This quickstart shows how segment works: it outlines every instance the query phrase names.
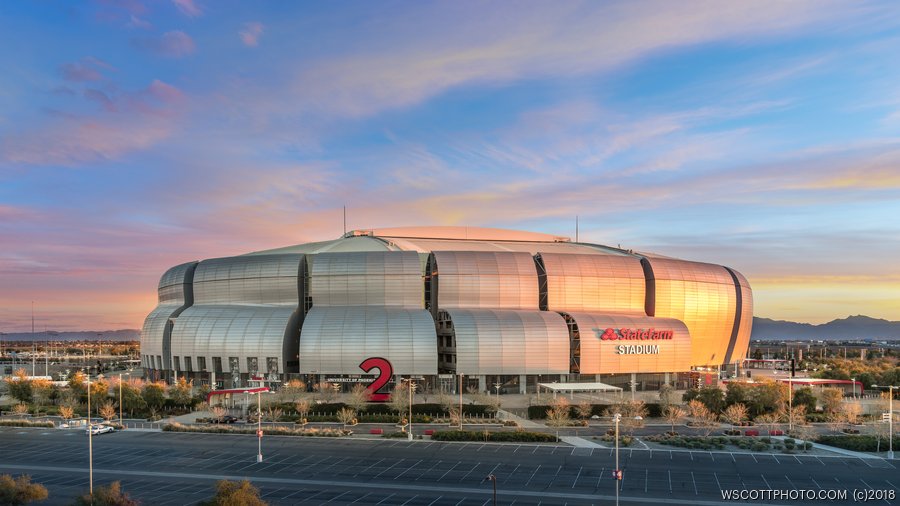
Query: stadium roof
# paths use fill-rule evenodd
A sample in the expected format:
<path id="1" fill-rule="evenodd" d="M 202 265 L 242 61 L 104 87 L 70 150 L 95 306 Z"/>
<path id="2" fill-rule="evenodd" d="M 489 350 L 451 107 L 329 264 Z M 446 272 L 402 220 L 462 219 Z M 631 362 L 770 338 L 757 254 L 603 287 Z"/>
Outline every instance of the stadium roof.
<path id="1" fill-rule="evenodd" d="M 530 232 L 489 228 L 452 226 L 433 226 L 429 227 L 410 227 L 354 230 L 335 240 L 302 244 L 254 252 L 248 255 L 299 253 L 312 254 L 330 252 L 390 251 L 415 251 L 421 253 L 444 250 L 489 251 L 527 252 L 533 254 L 540 252 L 624 255 L 631 253 L 621 249 L 586 243 L 575 243 L 568 237 Z"/>

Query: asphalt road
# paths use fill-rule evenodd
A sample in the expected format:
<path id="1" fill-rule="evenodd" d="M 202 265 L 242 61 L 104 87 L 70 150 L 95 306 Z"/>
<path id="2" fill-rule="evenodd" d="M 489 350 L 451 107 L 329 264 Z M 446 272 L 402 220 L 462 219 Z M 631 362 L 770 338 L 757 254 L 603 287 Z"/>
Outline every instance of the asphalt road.
<path id="1" fill-rule="evenodd" d="M 145 504 L 184 505 L 210 497 L 217 480 L 250 478 L 270 504 L 491 505 L 491 483 L 483 480 L 489 473 L 497 476 L 498 504 L 611 504 L 614 499 L 614 453 L 607 449 L 528 444 L 439 443 L 430 441 L 322 439 L 267 436 L 262 440 L 264 463 L 256 464 L 257 441 L 254 436 L 126 431 L 94 437 L 94 485 L 120 480 L 125 490 Z M 876 459 L 790 455 L 748 455 L 723 452 L 697 452 L 625 449 L 620 454 L 623 475 L 621 504 L 740 504 L 739 500 L 723 502 L 721 490 L 792 489 L 847 491 L 847 499 L 838 501 L 754 500 L 747 504 L 852 504 L 854 490 L 891 490 L 900 494 L 900 463 Z M 50 489 L 50 500 L 43 504 L 68 504 L 88 487 L 87 436 L 76 430 L 0 428 L 0 473 L 26 473 Z M 900 499 L 871 501 L 870 504 L 899 504 Z"/>

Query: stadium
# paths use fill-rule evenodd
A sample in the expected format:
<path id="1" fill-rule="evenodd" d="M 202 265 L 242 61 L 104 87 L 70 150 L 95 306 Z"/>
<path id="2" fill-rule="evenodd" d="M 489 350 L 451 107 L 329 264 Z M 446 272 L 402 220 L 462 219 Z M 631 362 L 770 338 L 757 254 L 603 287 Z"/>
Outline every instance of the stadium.
<path id="1" fill-rule="evenodd" d="M 513 393 L 535 392 L 539 384 L 595 382 L 641 390 L 667 383 L 682 389 L 739 363 L 747 353 L 752 321 L 752 291 L 746 279 L 733 268 L 573 241 L 568 238 L 530 232 L 483 228 L 438 226 L 350 231 L 338 239 L 180 264 L 163 273 L 158 286 L 159 304 L 145 319 L 141 340 L 141 362 L 151 379 L 170 381 L 183 376 L 214 388 L 274 387 L 293 378 L 344 385 L 375 381 L 377 388 L 406 375 L 421 378 L 427 388 L 454 390 L 459 380 L 468 388 Z"/>

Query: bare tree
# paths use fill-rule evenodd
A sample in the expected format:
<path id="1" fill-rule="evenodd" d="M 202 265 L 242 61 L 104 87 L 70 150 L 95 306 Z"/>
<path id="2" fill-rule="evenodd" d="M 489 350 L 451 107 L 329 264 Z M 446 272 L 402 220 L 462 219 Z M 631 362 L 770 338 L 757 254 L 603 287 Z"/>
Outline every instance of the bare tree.
<path id="1" fill-rule="evenodd" d="M 65 422 L 74 417 L 74 410 L 71 406 L 67 406 L 63 405 L 65 406 L 60 406 L 59 411 L 59 415 Z"/>
<path id="2" fill-rule="evenodd" d="M 213 415 L 217 420 L 221 422 L 228 411 L 222 406 L 213 406 L 210 410 Z"/>
<path id="3" fill-rule="evenodd" d="M 24 417 L 24 415 L 28 413 L 29 409 L 28 405 L 27 405 L 23 403 L 20 403 L 13 406 L 13 412 L 18 415 Z"/>
<path id="4" fill-rule="evenodd" d="M 771 414 L 767 413 L 759 415 L 755 418 L 755 422 L 763 428 L 763 429 L 771 432 L 775 427 L 779 421 L 780 417 L 776 414 Z"/>
<path id="5" fill-rule="evenodd" d="M 101 417 L 105 419 L 107 422 L 111 420 L 115 416 L 117 411 L 115 406 L 111 401 L 106 401 L 99 407 L 98 411 Z"/>
<path id="6" fill-rule="evenodd" d="M 356 412 L 362 412 L 366 410 L 368 401 L 369 401 L 371 394 L 364 384 L 355 384 L 352 388 L 348 397 L 346 404 Z"/>
<path id="7" fill-rule="evenodd" d="M 743 403 L 736 403 L 729 406 L 722 412 L 721 418 L 735 427 L 739 425 L 748 418 L 748 409 Z"/>
<path id="8" fill-rule="evenodd" d="M 694 424 L 704 430 L 706 436 L 708 436 L 717 425 L 716 418 L 716 414 L 707 408 L 705 404 L 696 399 L 689 402 L 688 407 L 691 417 L 693 418 Z"/>
<path id="9" fill-rule="evenodd" d="M 21 475 L 14 479 L 11 475 L 5 475 L 0 476 L 0 504 L 14 506 L 25 505 L 32 502 L 45 500 L 48 496 L 48 490 L 42 485 L 31 482 L 31 477 L 27 475 Z"/>
<path id="10" fill-rule="evenodd" d="M 338 413 L 338 419 L 342 424 L 345 429 L 347 425 L 354 424 L 356 414 L 354 410 L 349 408 L 342 408 Z"/>
<path id="11" fill-rule="evenodd" d="M 264 418 L 268 421 L 273 422 L 278 422 L 284 414 L 284 410 L 279 407 L 270 407 L 266 410 Z"/>
<path id="12" fill-rule="evenodd" d="M 582 401 L 576 406 L 576 410 L 580 418 L 585 421 L 590 417 L 592 413 L 593 407 L 588 401 Z"/>
<path id="13" fill-rule="evenodd" d="M 687 411 L 679 406 L 673 405 L 669 405 L 664 412 L 664 416 L 667 422 L 671 424 L 671 434 L 674 435 L 675 433 L 675 424 L 676 424 L 687 416 Z"/>
<path id="14" fill-rule="evenodd" d="M 569 424 L 571 420 L 570 415 L 570 404 L 568 399 L 562 395 L 552 400 L 551 407 L 547 412 L 547 425 L 557 427 L 570 425 Z"/>
<path id="15" fill-rule="evenodd" d="M 292 379 L 280 389 L 278 394 L 281 402 L 289 402 L 294 403 L 304 395 L 306 391 L 306 384 L 302 381 L 298 379 Z"/>
<path id="16" fill-rule="evenodd" d="M 390 399 L 389 404 L 392 409 L 397 412 L 401 421 L 404 417 L 409 409 L 409 382 L 401 382 L 395 386 Z"/>
<path id="17" fill-rule="evenodd" d="M 301 424 L 305 424 L 309 414 L 310 408 L 310 402 L 307 400 L 302 400 L 295 403 L 295 408 L 299 416 Z"/>

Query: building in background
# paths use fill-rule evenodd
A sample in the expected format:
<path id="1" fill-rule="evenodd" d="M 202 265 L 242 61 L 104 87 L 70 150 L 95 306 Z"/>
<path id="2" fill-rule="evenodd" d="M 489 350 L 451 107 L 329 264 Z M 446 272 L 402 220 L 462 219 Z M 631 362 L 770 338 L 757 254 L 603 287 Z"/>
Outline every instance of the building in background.
<path id="1" fill-rule="evenodd" d="M 752 322 L 752 292 L 744 276 L 731 268 L 573 241 L 568 238 L 529 232 L 467 227 L 417 227 L 351 231 L 338 239 L 178 265 L 165 272 L 159 283 L 159 305 L 147 318 L 143 327 L 141 358 L 150 378 L 170 381 L 182 375 L 223 389 L 276 384 L 291 378 L 346 383 L 369 381 L 374 370 L 388 382 L 397 376 L 422 376 L 429 387 L 454 389 L 461 374 L 469 387 L 506 392 L 532 392 L 538 383 L 596 381 L 639 389 L 653 389 L 666 382 L 684 388 L 746 358 Z"/>

